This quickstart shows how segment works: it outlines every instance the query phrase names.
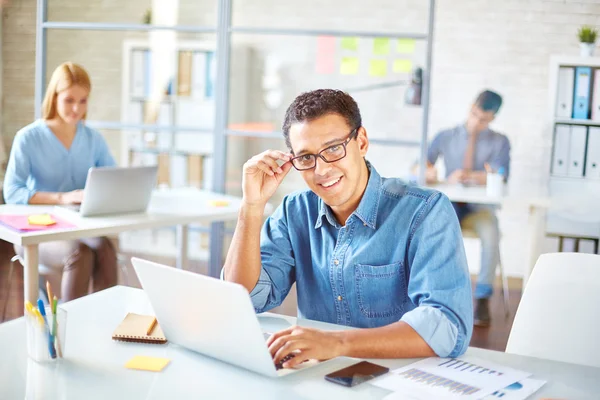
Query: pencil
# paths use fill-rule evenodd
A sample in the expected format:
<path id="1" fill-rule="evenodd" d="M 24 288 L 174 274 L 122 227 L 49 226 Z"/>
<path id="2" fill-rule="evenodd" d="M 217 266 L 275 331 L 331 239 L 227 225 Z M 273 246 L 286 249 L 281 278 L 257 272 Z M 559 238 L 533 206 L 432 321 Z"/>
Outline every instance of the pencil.
<path id="1" fill-rule="evenodd" d="M 52 309 L 53 293 L 51 289 L 51 286 L 49 282 L 50 281 L 46 281 L 46 286 L 48 298 L 48 302 Z"/>
<path id="2" fill-rule="evenodd" d="M 149 336 L 153 330 L 156 325 L 157 321 L 156 317 L 154 317 L 147 330 L 147 336 Z"/>

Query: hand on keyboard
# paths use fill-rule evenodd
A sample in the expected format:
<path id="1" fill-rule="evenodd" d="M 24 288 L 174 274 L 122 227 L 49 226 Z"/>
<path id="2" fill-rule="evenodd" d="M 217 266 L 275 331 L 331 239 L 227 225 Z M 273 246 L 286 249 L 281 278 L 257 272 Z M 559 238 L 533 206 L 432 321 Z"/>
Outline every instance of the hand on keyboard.
<path id="1" fill-rule="evenodd" d="M 275 363 L 276 370 L 284 369 L 283 368 L 283 364 L 288 361 L 294 357 L 295 357 L 295 354 L 291 353 L 289 354 L 280 360 L 280 361 L 281 362 Z"/>

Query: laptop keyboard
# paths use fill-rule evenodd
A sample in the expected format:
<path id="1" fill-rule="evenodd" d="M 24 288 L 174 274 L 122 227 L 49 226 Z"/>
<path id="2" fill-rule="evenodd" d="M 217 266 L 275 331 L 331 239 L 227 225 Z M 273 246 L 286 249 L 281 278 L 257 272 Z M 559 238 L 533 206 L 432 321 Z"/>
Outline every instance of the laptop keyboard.
<path id="1" fill-rule="evenodd" d="M 295 357 L 295 354 L 291 353 L 290 353 L 281 360 L 280 362 L 276 363 L 275 364 L 276 370 L 284 369 L 283 368 L 283 363 L 284 363 Z"/>
<path id="2" fill-rule="evenodd" d="M 276 370 L 284 369 L 283 368 L 283 363 L 284 363 L 295 357 L 295 354 L 291 353 L 290 353 L 282 359 L 279 363 L 275 363 Z M 272 333 L 264 332 L 263 333 L 265 340 L 268 340 Z"/>

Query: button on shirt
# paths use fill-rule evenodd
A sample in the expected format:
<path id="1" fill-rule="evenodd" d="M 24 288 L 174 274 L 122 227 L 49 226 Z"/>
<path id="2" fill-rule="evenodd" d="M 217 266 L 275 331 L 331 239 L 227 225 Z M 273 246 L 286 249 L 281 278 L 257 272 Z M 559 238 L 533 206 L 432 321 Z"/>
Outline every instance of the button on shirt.
<path id="1" fill-rule="evenodd" d="M 455 171 L 463 168 L 465 153 L 469 140 L 469 136 L 464 125 L 460 125 L 450 129 L 442 131 L 434 138 L 429 147 L 427 157 L 429 163 L 435 164 L 439 156 L 443 156 L 446 172 L 446 178 Z M 509 175 L 510 159 L 510 143 L 507 137 L 490 129 L 486 129 L 478 134 L 477 140 L 474 151 L 473 171 L 484 171 L 487 162 L 494 171 L 504 168 L 506 179 Z"/>
<path id="2" fill-rule="evenodd" d="M 84 188 L 89 168 L 93 167 L 114 166 L 115 162 L 101 134 L 80 122 L 77 127 L 76 134 L 68 151 L 46 124 L 45 120 L 38 120 L 22 129 L 15 135 L 4 181 L 4 195 L 7 203 L 16 204 L 27 204 L 32 196 L 37 192 L 67 192 Z"/>
<path id="3" fill-rule="evenodd" d="M 336 220 L 330 208 L 313 192 L 305 191 L 289 195 L 264 224 L 261 234 L 261 251 L 262 267 L 260 277 L 251 295 L 256 311 L 263 312 L 281 304 L 295 282 L 297 283 L 298 317 L 363 328 L 380 327 L 401 320 L 409 324 L 439 356 L 458 356 L 467 349 L 472 333 L 472 309 L 471 288 L 459 224 L 449 199 L 439 192 L 406 185 L 402 180 L 382 178 L 369 163 L 370 175 L 366 189 L 358 207 L 342 227 Z"/>

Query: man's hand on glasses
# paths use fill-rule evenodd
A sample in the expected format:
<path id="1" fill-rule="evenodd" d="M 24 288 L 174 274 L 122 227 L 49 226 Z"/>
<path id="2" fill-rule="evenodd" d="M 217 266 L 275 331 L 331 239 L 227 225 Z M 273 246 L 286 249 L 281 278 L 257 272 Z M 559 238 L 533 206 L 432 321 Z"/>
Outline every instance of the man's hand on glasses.
<path id="1" fill-rule="evenodd" d="M 292 167 L 291 160 L 292 154 L 274 150 L 268 150 L 253 157 L 244 164 L 243 169 L 243 200 L 248 206 L 264 207 L 275 192 Z"/>

